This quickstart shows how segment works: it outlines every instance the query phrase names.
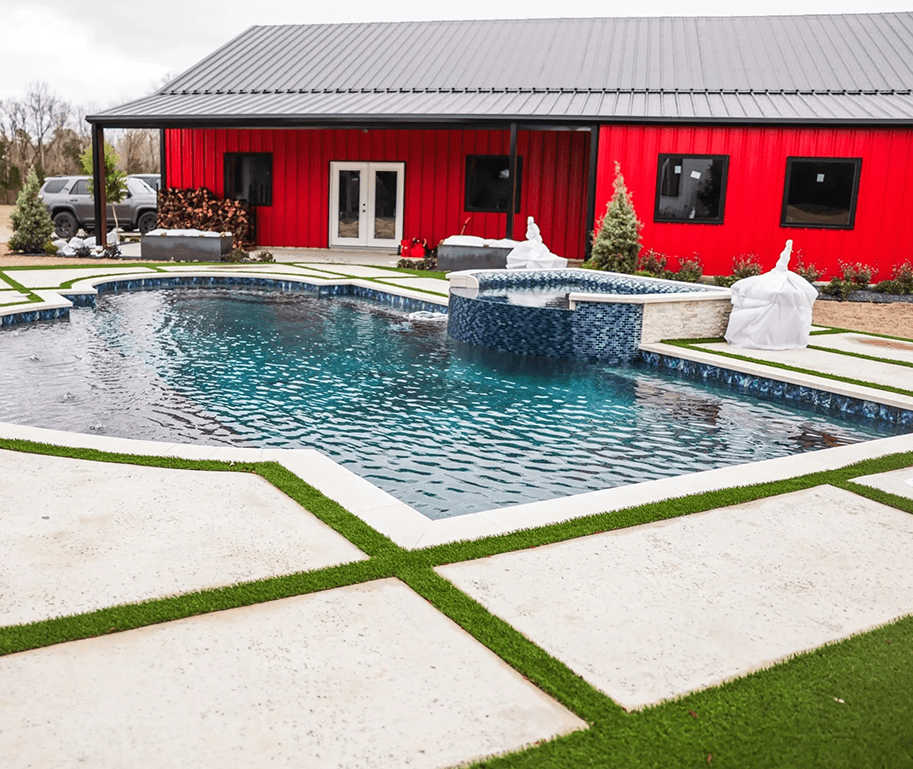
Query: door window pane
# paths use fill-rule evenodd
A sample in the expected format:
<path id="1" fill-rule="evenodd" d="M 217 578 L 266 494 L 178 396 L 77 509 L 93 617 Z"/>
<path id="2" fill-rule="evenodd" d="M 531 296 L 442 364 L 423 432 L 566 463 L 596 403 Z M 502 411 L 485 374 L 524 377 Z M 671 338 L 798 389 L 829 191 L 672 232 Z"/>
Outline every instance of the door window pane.
<path id="1" fill-rule="evenodd" d="M 697 156 L 660 154 L 658 158 L 657 185 L 654 220 L 660 222 L 705 223 L 723 223 L 726 179 L 728 167 L 728 156 Z"/>
<path id="2" fill-rule="evenodd" d="M 396 171 L 377 171 L 375 174 L 374 239 L 396 240 L 396 211 L 398 175 Z"/>
<path id="3" fill-rule="evenodd" d="M 801 158 L 787 158 L 787 165 L 781 226 L 825 228 L 844 228 L 849 229 L 853 227 L 861 163 L 861 158 L 839 159 Z"/>
<path id="4" fill-rule="evenodd" d="M 340 170 L 338 182 L 339 195 L 338 206 L 338 236 L 342 238 L 358 238 L 360 234 L 359 225 L 361 199 L 360 192 L 361 172 L 357 170 Z"/>

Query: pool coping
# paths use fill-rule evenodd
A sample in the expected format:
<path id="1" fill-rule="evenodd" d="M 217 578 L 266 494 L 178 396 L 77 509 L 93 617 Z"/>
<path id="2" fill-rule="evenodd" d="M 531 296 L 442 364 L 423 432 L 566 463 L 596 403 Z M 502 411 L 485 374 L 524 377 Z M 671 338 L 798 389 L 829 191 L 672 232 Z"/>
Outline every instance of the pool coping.
<path id="1" fill-rule="evenodd" d="M 513 532 L 634 506 L 714 490 L 787 479 L 812 472 L 836 469 L 862 460 L 913 450 L 913 433 L 744 464 L 446 518 L 431 519 L 315 449 L 252 449 L 127 439 L 0 423 L 0 438 L 153 457 L 246 462 L 276 462 L 404 548 L 411 550 Z M 432 304 L 446 305 L 447 298 L 363 279 L 316 279 L 311 277 L 269 273 L 200 270 L 185 272 L 95 276 L 75 282 L 69 289 L 35 289 L 42 302 L 2 308 L 0 315 L 67 310 L 75 304 L 67 296 L 96 296 L 100 284 L 149 278 L 230 278 L 240 283 L 259 281 L 301 283 L 313 286 L 350 285 Z M 913 399 L 905 396 L 749 362 L 721 358 L 713 354 L 657 343 L 640 345 L 641 350 L 833 393 L 905 410 L 913 410 Z"/>

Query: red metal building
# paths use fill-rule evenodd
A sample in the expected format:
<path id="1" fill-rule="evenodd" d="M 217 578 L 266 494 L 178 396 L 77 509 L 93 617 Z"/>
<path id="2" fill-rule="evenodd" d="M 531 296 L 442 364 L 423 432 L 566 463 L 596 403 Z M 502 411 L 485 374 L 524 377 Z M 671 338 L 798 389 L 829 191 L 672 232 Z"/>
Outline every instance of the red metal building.
<path id="1" fill-rule="evenodd" d="M 526 216 L 534 216 L 551 251 L 572 258 L 586 257 L 594 224 L 606 209 L 618 160 L 643 227 L 643 245 L 670 256 L 670 267 L 698 253 L 706 274 L 730 273 L 734 257 L 753 252 L 769 268 L 790 237 L 806 261 L 832 276 L 842 262 L 866 262 L 887 278 L 894 264 L 913 259 L 908 216 L 913 118 L 913 13 L 835 16 L 638 19 L 575 19 L 253 27 L 151 96 L 90 118 L 98 141 L 104 127 L 156 127 L 163 130 L 162 170 L 166 186 L 207 187 L 221 196 L 245 199 L 257 207 L 258 242 L 265 246 L 392 248 L 402 237 L 420 237 L 432 244 L 459 232 L 491 238 L 524 235 Z M 427 55 L 415 55 L 417 40 Z"/>

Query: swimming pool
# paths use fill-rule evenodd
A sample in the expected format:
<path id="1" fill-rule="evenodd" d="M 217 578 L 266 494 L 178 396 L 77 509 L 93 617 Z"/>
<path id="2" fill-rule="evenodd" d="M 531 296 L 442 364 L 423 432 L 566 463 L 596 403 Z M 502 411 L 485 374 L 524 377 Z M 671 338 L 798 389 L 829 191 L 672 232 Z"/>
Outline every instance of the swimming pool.
<path id="1" fill-rule="evenodd" d="M 236 288 L 170 288 L 99 296 L 97 307 L 72 309 L 69 319 L 17 326 L 0 330 L 0 360 L 7 384 L 0 393 L 0 421 L 131 438 L 224 445 L 318 449 L 431 518 L 440 518 L 898 434 L 904 431 L 881 422 L 843 420 L 674 378 L 658 369 L 496 353 L 447 338 L 446 323 L 410 321 L 407 312 L 358 299 Z"/>

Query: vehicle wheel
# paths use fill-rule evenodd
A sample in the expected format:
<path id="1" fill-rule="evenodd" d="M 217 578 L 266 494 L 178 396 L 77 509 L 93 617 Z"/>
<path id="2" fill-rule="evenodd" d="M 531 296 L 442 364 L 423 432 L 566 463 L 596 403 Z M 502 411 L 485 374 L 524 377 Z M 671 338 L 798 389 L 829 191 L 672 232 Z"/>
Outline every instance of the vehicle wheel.
<path id="1" fill-rule="evenodd" d="M 157 220 L 157 214 L 154 212 L 149 212 L 147 211 L 141 215 L 138 221 L 137 228 L 141 234 L 145 235 L 148 232 L 156 228 Z"/>
<path id="2" fill-rule="evenodd" d="M 61 212 L 52 217 L 56 235 L 60 238 L 69 239 L 77 234 L 77 222 L 74 216 L 67 212 Z"/>

